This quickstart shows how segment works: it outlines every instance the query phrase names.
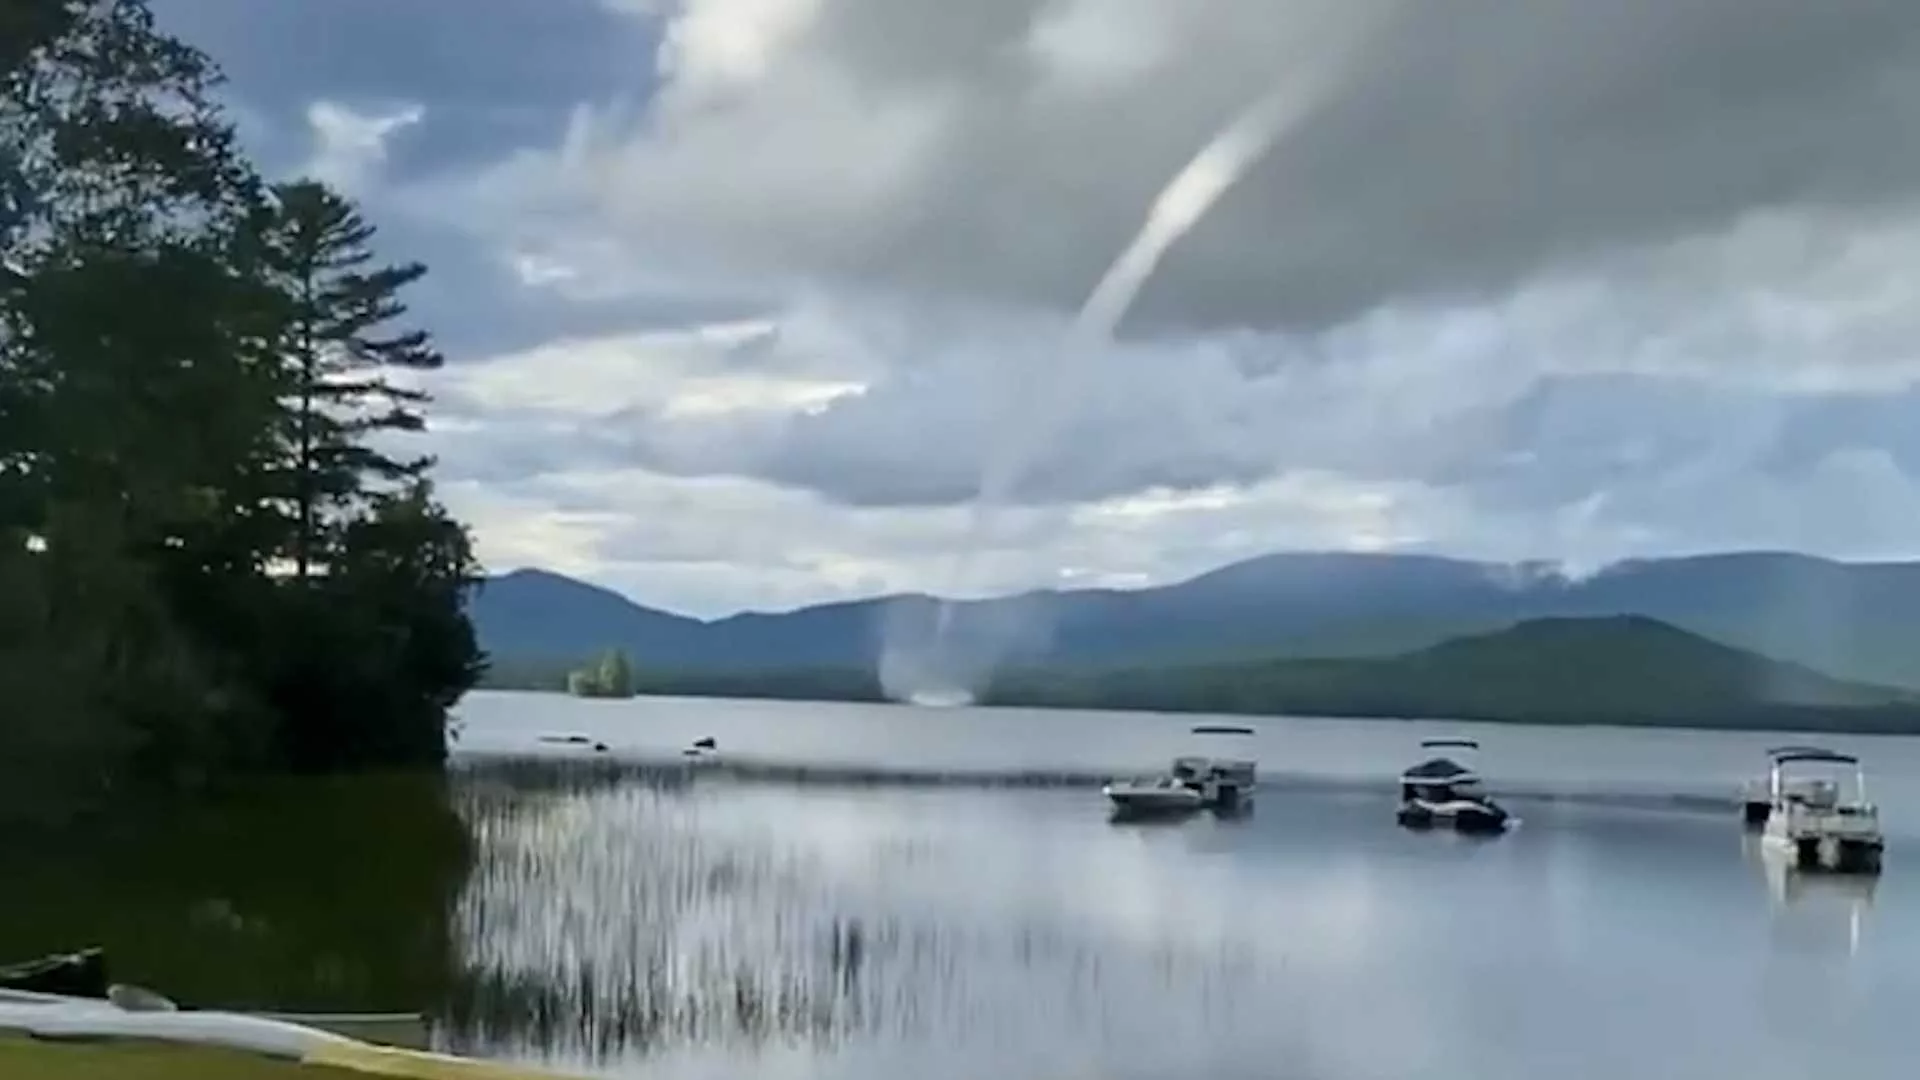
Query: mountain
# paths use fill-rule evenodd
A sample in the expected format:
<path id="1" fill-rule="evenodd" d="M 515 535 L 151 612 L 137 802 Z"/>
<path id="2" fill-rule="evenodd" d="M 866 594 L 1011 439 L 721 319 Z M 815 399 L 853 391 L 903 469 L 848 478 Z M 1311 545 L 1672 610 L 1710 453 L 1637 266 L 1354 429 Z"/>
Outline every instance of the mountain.
<path id="1" fill-rule="evenodd" d="M 1147 663 L 1282 656 L 1334 658 L 1394 654 L 1460 636 L 1546 617 L 1646 616 L 1731 646 L 1849 678 L 1904 686 L 1920 685 L 1920 563 L 1844 563 L 1785 553 L 1740 553 L 1622 562 L 1587 577 L 1570 577 L 1542 564 L 1503 565 L 1418 555 L 1287 553 L 1251 559 L 1174 585 L 1138 590 L 1045 591 L 960 605 L 953 620 L 956 635 L 1017 623 L 1030 634 L 1010 659 L 1015 665 Z M 702 621 L 650 609 L 593 586 L 539 571 L 518 571 L 489 581 L 472 608 L 483 644 L 497 656 L 577 659 L 611 646 L 627 649 L 641 668 L 718 672 L 829 667 L 870 669 L 878 655 L 885 619 L 927 623 L 928 597 L 887 597 Z"/>
<path id="2" fill-rule="evenodd" d="M 1009 669 L 993 682 L 985 704 L 1188 712 L 1367 717 L 1439 717 L 1479 721 L 1875 733 L 1920 733 L 1920 692 L 1848 681 L 1722 644 L 1642 615 L 1529 619 L 1497 631 L 1468 635 L 1391 656 Z M 872 668 L 820 667 L 731 671 L 661 670 L 639 677 L 639 690 L 647 694 L 869 701 L 881 699 L 879 680 Z"/>
<path id="3" fill-rule="evenodd" d="M 1530 619 L 1495 632 L 1465 636 L 1397 655 L 1367 658 L 1269 660 L 1232 663 L 1118 668 L 1102 672 L 1015 674 L 994 690 L 994 698 L 1008 703 L 1209 712 L 1382 717 L 1438 716 L 1494 721 L 1865 731 L 1920 731 L 1920 692 L 1838 680 L 1802 666 L 1774 661 L 1641 616 Z"/>
<path id="4" fill-rule="evenodd" d="M 548 571 L 522 569 L 488 579 L 478 594 L 471 610 L 483 649 L 496 656 L 583 660 L 613 646 L 643 657 L 688 656 L 687 645 L 700 641 L 708 626 L 702 621 L 641 606 L 610 590 Z"/>

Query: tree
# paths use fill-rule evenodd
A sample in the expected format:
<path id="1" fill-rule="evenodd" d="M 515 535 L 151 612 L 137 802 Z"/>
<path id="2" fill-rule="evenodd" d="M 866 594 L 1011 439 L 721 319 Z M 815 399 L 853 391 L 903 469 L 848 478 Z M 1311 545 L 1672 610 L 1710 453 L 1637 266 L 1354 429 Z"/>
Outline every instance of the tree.
<path id="1" fill-rule="evenodd" d="M 226 257 L 256 188 L 213 98 L 220 76 L 203 54 L 157 33 L 144 6 L 131 0 L 18 0 L 0 23 L 0 305 L 0 557 L 12 563 L 0 602 L 17 614 L 0 631 L 0 676 L 8 699 L 39 703 L 0 730 L 0 751 L 58 745 L 74 784 L 98 792 L 133 774 L 191 785 L 246 741 L 232 738 L 215 658 L 203 654 L 180 621 L 161 553 L 182 553 L 191 533 L 215 523 L 274 404 L 249 376 L 266 293 L 234 271 Z M 207 417 L 207 424 L 182 427 L 180 416 Z"/>
<path id="2" fill-rule="evenodd" d="M 273 210 L 264 223 L 263 256 L 291 304 L 284 345 L 291 391 L 291 488 L 297 523 L 293 554 L 298 577 L 308 577 L 323 546 L 323 534 L 341 508 L 374 491 L 390 490 L 419 480 L 433 463 L 430 457 L 395 458 L 370 441 L 386 434 L 423 431 L 425 392 L 395 383 L 393 372 L 434 370 L 445 362 L 424 331 L 387 329 L 408 311 L 398 294 L 427 272 L 421 263 L 377 266 L 370 244 L 377 232 L 347 199 L 318 182 L 304 181 L 276 186 Z"/>
<path id="3" fill-rule="evenodd" d="M 439 366 L 425 332 L 387 329 L 405 310 L 397 296 L 424 268 L 375 264 L 371 228 L 347 200 L 314 183 L 268 189 L 241 154 L 214 97 L 221 75 L 204 54 L 158 32 L 142 0 L 0 0 L 0 605 L 0 699 L 18 708 L 0 720 L 0 763 L 31 760 L 48 766 L 0 776 L 0 800 L 61 786 L 76 803 L 94 803 L 137 788 L 192 789 L 253 769 L 319 771 L 439 761 L 445 711 L 475 681 L 482 664 L 464 602 L 478 575 L 467 533 L 433 498 L 428 457 L 400 458 L 389 437 L 422 429 L 425 395 L 391 382 L 392 369 Z M 291 554 L 302 572 L 292 580 L 280 571 Z"/>
<path id="4" fill-rule="evenodd" d="M 481 575 L 466 530 L 434 500 L 430 485 L 422 481 L 403 492 L 377 497 L 372 512 L 345 525 L 332 571 L 306 588 L 290 588 L 284 598 L 301 617 L 280 622 L 282 639 L 264 645 L 272 670 L 269 681 L 280 722 L 281 753 L 288 766 L 305 772 L 380 764 L 437 764 L 443 759 L 445 711 L 479 680 L 485 665 L 466 611 L 466 597 Z"/>
<path id="5" fill-rule="evenodd" d="M 4 236 L 0 236 L 0 261 L 27 267 L 49 247 L 135 249 L 158 243 L 203 241 L 227 233 L 259 198 L 258 182 L 215 98 L 223 77 L 205 53 L 158 31 L 145 0 L 8 0 L 0 30 L 20 30 L 0 51 L 0 162 L 9 166 Z"/>

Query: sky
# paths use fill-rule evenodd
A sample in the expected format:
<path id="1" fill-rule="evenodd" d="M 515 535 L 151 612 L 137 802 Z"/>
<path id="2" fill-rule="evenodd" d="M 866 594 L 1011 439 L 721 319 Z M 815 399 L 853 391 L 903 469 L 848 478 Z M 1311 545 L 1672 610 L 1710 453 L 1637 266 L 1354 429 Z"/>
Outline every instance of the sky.
<path id="1" fill-rule="evenodd" d="M 1857 558 L 1920 557 L 1920 5 L 1908 0 L 1179 0 L 153 0 L 162 24 L 222 62 L 239 130 L 270 172 L 326 178 L 362 201 L 390 257 L 429 263 L 413 309 L 451 358 L 430 380 L 442 496 L 472 525 L 490 570 L 537 566 L 597 581 L 646 604 L 705 617 L 902 590 L 953 592 L 1162 583 L 1276 549 L 1416 551 L 1594 567 L 1624 557 L 1763 547 Z M 1166 257 L 1110 343 L 1073 344 L 1070 320 L 1173 175 L 1250 101 L 1283 96 L 1296 122 Z M 1019 446 L 1006 505 L 980 523 L 970 511 L 982 474 Z"/>

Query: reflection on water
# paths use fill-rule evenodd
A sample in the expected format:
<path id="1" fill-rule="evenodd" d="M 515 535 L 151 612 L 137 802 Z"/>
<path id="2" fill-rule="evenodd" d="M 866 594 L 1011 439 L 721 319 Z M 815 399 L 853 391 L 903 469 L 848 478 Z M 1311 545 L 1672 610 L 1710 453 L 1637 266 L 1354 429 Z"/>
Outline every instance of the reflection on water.
<path id="1" fill-rule="evenodd" d="M 77 833 L 0 849 L 0 962 L 97 944 L 106 947 L 114 978 L 153 987 L 182 1002 L 196 1005 L 321 1010 L 412 1010 L 445 997 L 455 965 L 449 928 L 451 910 L 464 885 L 469 848 L 464 829 L 449 805 L 447 785 L 440 777 L 361 777 L 344 780 L 294 780 L 234 795 L 215 804 L 151 815 L 107 832 Z"/>
<path id="2" fill-rule="evenodd" d="M 0 958 L 105 943 L 124 976 L 196 1003 L 327 1009 L 421 1009 L 433 1014 L 439 1045 L 483 1055 L 548 1060 L 613 1077 L 889 1080 L 1124 1078 L 1195 1069 L 1211 1077 L 1615 1079 L 1621 1076 L 1793 1080 L 1835 1068 L 1867 1080 L 1910 1076 L 1909 1003 L 1920 990 L 1920 917 L 1907 845 L 1897 841 L 1881 880 L 1796 875 L 1769 864 L 1733 816 L 1594 801 L 1526 801 L 1524 827 L 1498 839 L 1410 833 L 1393 825 L 1394 793 L 1356 785 L 1264 789 L 1251 817 L 1115 826 L 1096 788 L 821 782 L 819 775 L 751 778 L 718 770 L 648 769 L 588 758 L 472 765 L 452 780 L 298 782 L 226 805 L 44 850 L 0 850 Z M 1306 746 L 1286 764 L 1312 768 Z"/>
<path id="3" fill-rule="evenodd" d="M 1255 953 L 1221 914 L 1182 927 L 1153 917 L 1161 889 L 1137 879 L 1156 873 L 1148 854 L 1125 840 L 1116 852 L 1078 849 L 1066 841 L 1101 824 L 1096 812 L 1054 830 L 1010 800 L 937 792 L 881 798 L 869 793 L 720 784 L 693 791 L 633 782 L 611 786 L 590 779 L 536 807 L 477 794 L 467 803 L 482 853 L 455 923 L 470 982 L 448 1033 L 461 1049 L 545 1055 L 606 1066 L 692 1046 L 725 1047 L 730 1054 L 780 1046 L 824 1054 L 853 1042 L 869 1047 L 1023 1044 L 1044 1055 L 1065 1028 L 1116 1043 L 1142 1011 L 1180 1013 L 1196 1035 L 1253 1019 L 1237 1007 L 1260 975 Z M 1107 921 L 1089 921 L 1079 896 L 1136 893 L 1145 910 L 1111 909 Z"/>
<path id="4" fill-rule="evenodd" d="M 578 774 L 548 763 L 508 784 L 480 769 L 463 802 L 480 850 L 453 928 L 465 975 L 444 1031 L 450 1047 L 635 1077 L 804 1076 L 1139 1076 L 1190 1067 L 1225 1076 L 1458 1076 L 1484 1078 L 1733 1075 L 1785 1080 L 1835 1055 L 1857 1076 L 1903 1076 L 1898 997 L 1914 949 L 1911 912 L 1882 960 L 1862 927 L 1871 884 L 1768 878 L 1756 852 L 1736 852 L 1734 818 L 1540 805 L 1520 832 L 1494 840 L 1408 833 L 1393 827 L 1390 797 L 1269 792 L 1252 818 L 1111 826 L 1096 792 L 869 788 L 744 782 L 722 776 L 647 777 L 591 764 Z"/>
<path id="5" fill-rule="evenodd" d="M 1849 956 L 1858 954 L 1880 884 L 1880 874 L 1846 874 L 1798 869 L 1788 848 L 1767 843 L 1756 833 L 1747 833 L 1742 842 L 1745 857 L 1761 871 L 1774 904 L 1772 926 L 1775 944 L 1791 949 L 1842 950 Z"/>

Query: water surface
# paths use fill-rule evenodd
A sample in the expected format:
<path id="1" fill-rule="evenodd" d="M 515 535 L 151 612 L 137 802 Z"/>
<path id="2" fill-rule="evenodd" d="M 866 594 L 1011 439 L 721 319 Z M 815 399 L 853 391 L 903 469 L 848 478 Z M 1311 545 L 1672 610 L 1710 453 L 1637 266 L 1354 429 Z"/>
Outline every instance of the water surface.
<path id="1" fill-rule="evenodd" d="M 1827 739 L 1868 759 L 1891 834 L 1887 873 L 1874 885 L 1773 874 L 1726 808 L 1705 809 L 1762 764 L 1761 749 L 1794 736 L 1321 721 L 1253 721 L 1267 784 L 1251 818 L 1152 826 L 1110 825 L 1096 790 L 1074 786 L 975 786 L 990 776 L 1149 768 L 1184 747 L 1189 717 L 666 700 L 608 701 L 481 693 L 465 704 L 464 758 L 438 799 L 469 824 L 473 839 L 454 858 L 422 823 L 421 796 L 364 795 L 351 827 L 310 794 L 305 815 L 233 826 L 184 873 L 134 873 L 74 852 L 31 908 L 0 909 L 0 937 L 11 949 L 104 924 L 110 947 L 188 927 L 194 949 L 133 948 L 146 982 L 193 986 L 195 1000 L 292 998 L 324 1007 L 428 1008 L 443 1046 L 471 1053 L 551 1062 L 603 1076 L 652 1078 L 1143 1077 L 1192 1068 L 1213 1077 L 1754 1078 L 1910 1076 L 1907 1004 L 1920 988 L 1920 913 L 1908 851 L 1919 836 L 1920 742 L 1897 739 Z M 1523 827 L 1494 841 L 1402 832 L 1392 824 L 1391 776 L 1439 732 L 1480 736 L 1490 778 L 1541 797 L 1516 799 Z M 860 768 L 861 783 L 769 782 L 706 771 L 618 764 L 665 758 L 699 735 L 716 736 L 723 756 Z M 611 746 L 607 754 L 540 744 L 540 733 L 585 732 Z M 383 806 L 415 826 L 369 831 Z"/>

